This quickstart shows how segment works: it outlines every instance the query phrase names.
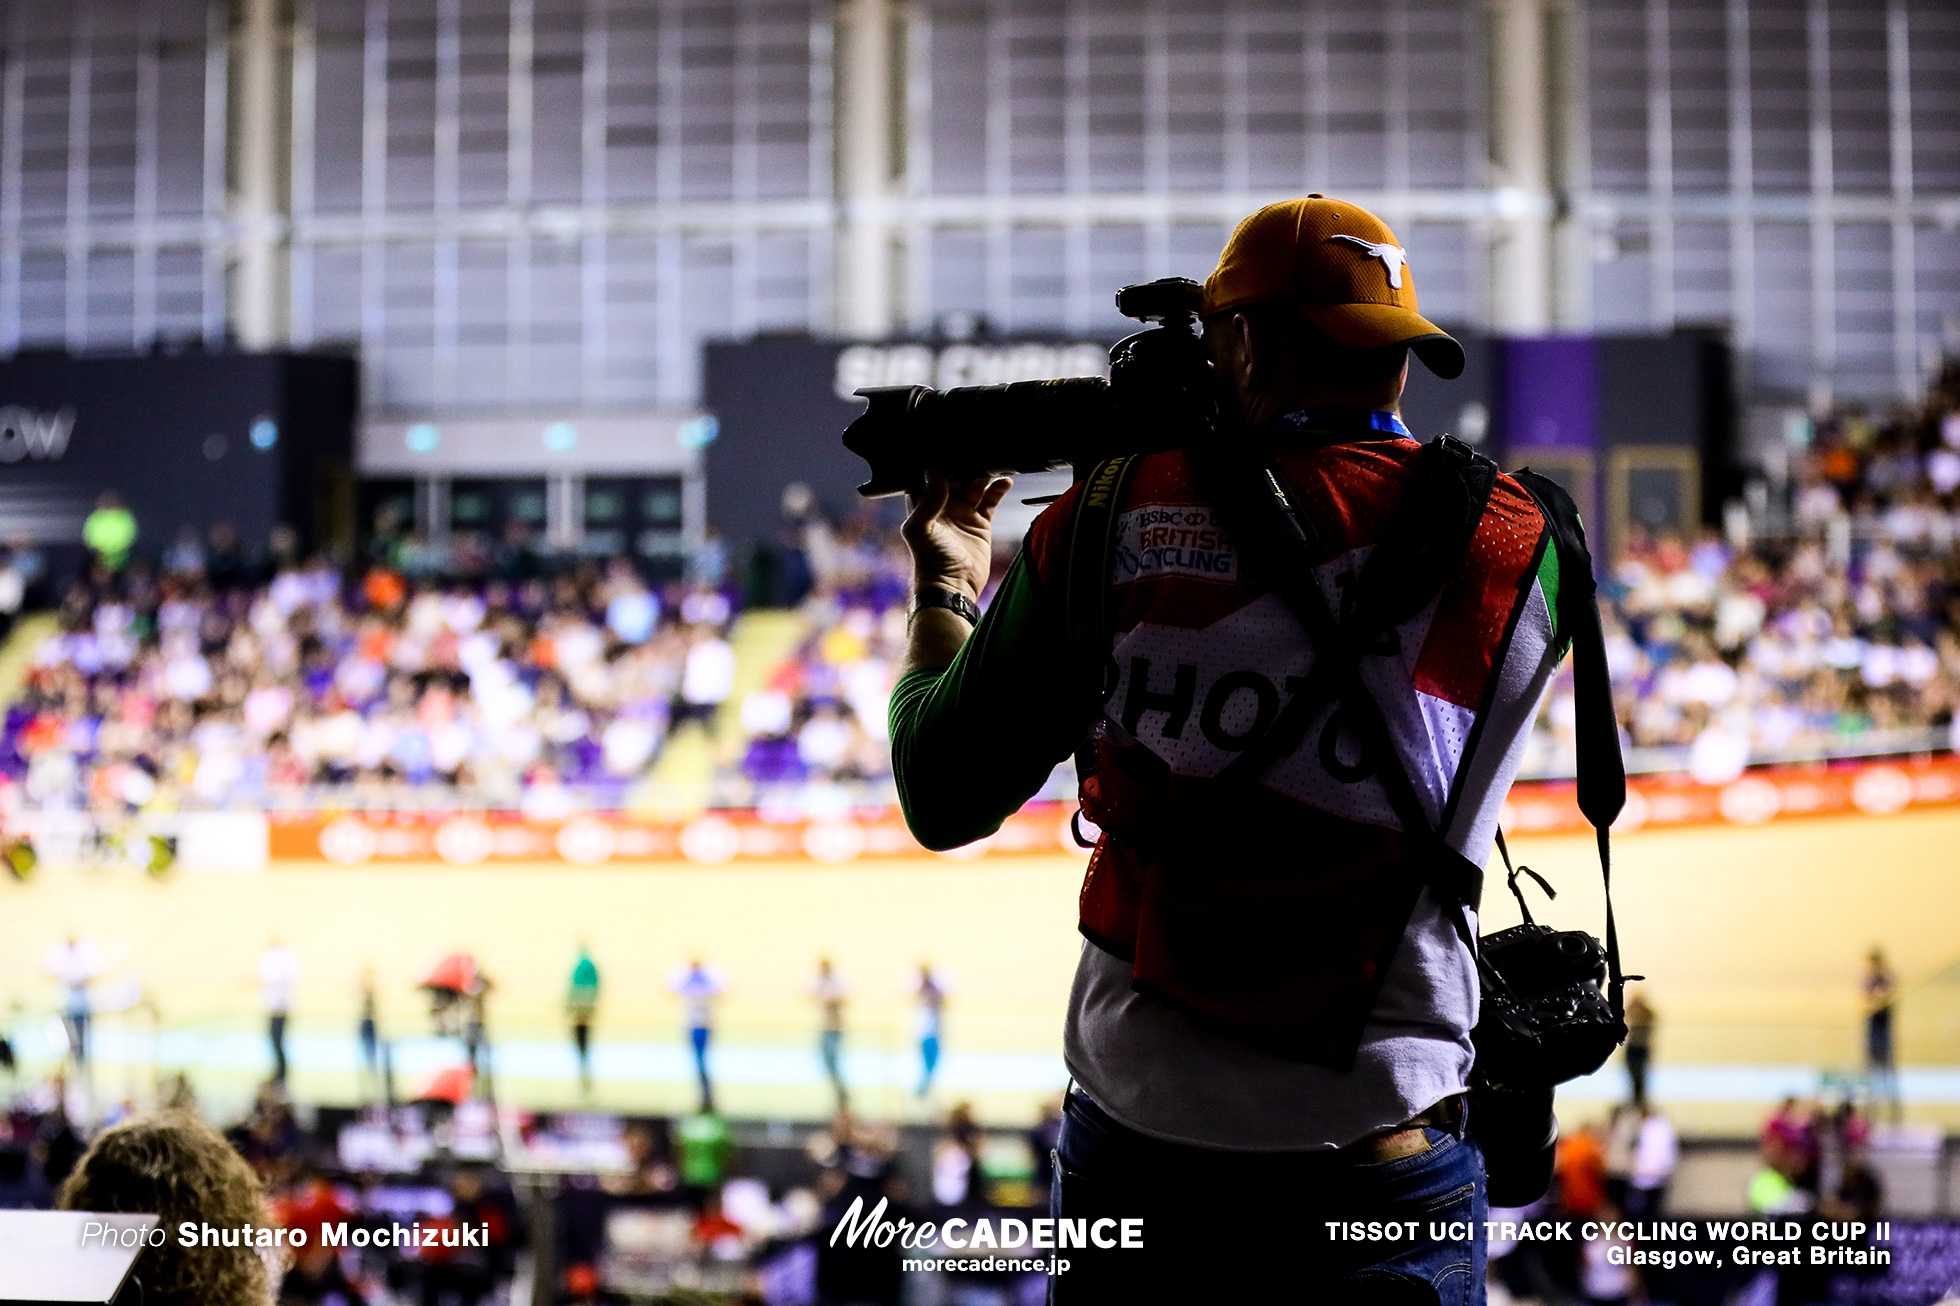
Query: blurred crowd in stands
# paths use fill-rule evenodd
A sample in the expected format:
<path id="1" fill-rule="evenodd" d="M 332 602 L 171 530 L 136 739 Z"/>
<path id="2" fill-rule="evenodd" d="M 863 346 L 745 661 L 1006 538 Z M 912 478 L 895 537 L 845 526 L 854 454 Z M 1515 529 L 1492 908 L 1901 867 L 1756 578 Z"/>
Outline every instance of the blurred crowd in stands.
<path id="1" fill-rule="evenodd" d="M 280 559 L 266 576 L 206 567 L 175 552 L 160 571 L 138 565 L 69 592 L 60 606 L 61 632 L 42 645 L 0 738 L 0 763 L 19 774 L 30 802 L 146 807 L 162 786 L 201 806 L 273 804 L 314 785 L 346 786 L 384 798 L 401 788 L 437 784 L 510 804 L 533 792 L 542 804 L 568 784 L 585 785 L 616 805 L 649 765 L 672 725 L 712 717 L 731 692 L 734 659 L 724 635 L 732 610 L 727 596 L 701 586 L 655 593 L 624 563 L 584 565 L 564 575 L 463 585 L 410 580 L 382 565 L 350 579 L 325 560 Z"/>
<path id="2" fill-rule="evenodd" d="M 1722 526 L 1688 539 L 1630 528 L 1602 583 L 1602 612 L 1624 737 L 1639 769 L 1690 771 L 1709 783 L 1734 779 L 1747 763 L 1948 747 L 1960 695 L 1960 380 L 1960 366 L 1948 366 L 1923 407 L 1878 417 L 1855 408 L 1789 424 L 1785 492 L 1734 503 Z M 1569 663 L 1555 683 L 1525 757 L 1524 774 L 1570 774 L 1573 767 L 1573 706 Z"/>
<path id="3" fill-rule="evenodd" d="M 737 571 L 713 536 L 689 559 L 688 580 L 653 584 L 627 559 L 550 561 L 518 537 L 481 551 L 462 577 L 411 535 L 378 533 L 362 567 L 302 558 L 286 531 L 252 555 L 224 524 L 146 559 L 119 504 L 97 509 L 93 572 L 59 597 L 60 635 L 44 644 L 0 731 L 0 770 L 35 805 L 297 805 L 321 785 L 360 806 L 415 805 L 445 793 L 547 815 L 652 801 L 645 785 L 670 738 L 692 726 L 709 735 L 713 802 L 817 807 L 889 800 L 886 706 L 903 650 L 908 563 L 895 531 L 868 515 L 834 526 L 791 487 L 782 539 Z M 1923 408 L 1879 417 L 1849 408 L 1806 423 L 1787 444 L 1785 485 L 1690 539 L 1629 528 L 1602 586 L 1610 665 L 1635 769 L 1682 770 L 1721 783 L 1755 762 L 1950 746 L 1960 668 L 1960 368 L 1948 367 Z M 1556 681 L 1524 758 L 1524 776 L 1571 774 L 1574 739 L 1569 668 Z M 739 660 L 729 634 L 744 599 L 791 605 L 802 625 Z M 0 555 L 0 622 L 48 579 L 32 548 Z"/>
<path id="4" fill-rule="evenodd" d="M 718 543 L 710 539 L 684 582 L 650 583 L 628 559 L 573 559 L 558 565 L 525 547 L 495 551 L 473 579 L 429 573 L 413 537 L 378 537 L 367 567 L 347 572 L 324 557 L 300 558 L 290 533 L 277 533 L 260 555 L 247 555 L 228 525 L 181 536 L 157 559 L 96 549 L 90 574 L 60 596 L 58 633 L 41 645 L 0 730 L 0 773 L 38 807 L 279 806 L 314 801 L 322 785 L 360 806 L 410 805 L 438 794 L 554 816 L 577 807 L 632 807 L 668 740 L 691 726 L 709 735 L 724 766 L 722 793 L 739 802 L 816 783 L 877 781 L 889 774 L 884 712 L 903 639 L 907 573 L 894 536 L 859 523 L 834 528 L 810 512 L 795 522 L 790 579 L 808 628 L 738 701 L 730 628 L 743 591 L 721 583 Z M 44 564 L 24 547 L 0 558 L 0 601 L 14 576 L 28 592 Z"/>

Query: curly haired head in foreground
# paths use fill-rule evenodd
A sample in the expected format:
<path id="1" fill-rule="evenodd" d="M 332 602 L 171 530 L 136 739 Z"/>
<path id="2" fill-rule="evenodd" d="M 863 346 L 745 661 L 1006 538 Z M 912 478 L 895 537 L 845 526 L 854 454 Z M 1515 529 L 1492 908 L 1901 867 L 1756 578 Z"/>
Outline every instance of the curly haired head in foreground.
<path id="1" fill-rule="evenodd" d="M 61 1188 L 57 1205 L 66 1210 L 157 1214 L 169 1237 L 141 1253 L 133 1272 L 142 1279 L 145 1302 L 152 1306 L 264 1306 L 271 1298 L 268 1268 L 257 1252 L 247 1247 L 180 1247 L 174 1232 L 180 1221 L 202 1222 L 222 1229 L 271 1224 L 261 1183 L 249 1166 L 210 1125 L 185 1112 L 168 1111 L 124 1120 L 96 1137 Z"/>

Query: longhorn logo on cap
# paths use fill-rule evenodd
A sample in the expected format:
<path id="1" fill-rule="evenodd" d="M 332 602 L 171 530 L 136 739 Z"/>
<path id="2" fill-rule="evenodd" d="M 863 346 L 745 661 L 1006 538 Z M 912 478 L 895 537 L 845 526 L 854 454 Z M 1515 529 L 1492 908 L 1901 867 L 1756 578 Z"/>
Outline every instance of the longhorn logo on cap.
<path id="1" fill-rule="evenodd" d="M 1364 252 L 1367 256 L 1381 260 L 1384 266 L 1389 287 L 1395 289 L 1402 288 L 1401 268 L 1406 262 L 1406 255 L 1403 249 L 1392 244 L 1371 242 L 1355 236 L 1346 234 L 1336 234 L 1328 237 L 1329 241 L 1345 243 Z"/>

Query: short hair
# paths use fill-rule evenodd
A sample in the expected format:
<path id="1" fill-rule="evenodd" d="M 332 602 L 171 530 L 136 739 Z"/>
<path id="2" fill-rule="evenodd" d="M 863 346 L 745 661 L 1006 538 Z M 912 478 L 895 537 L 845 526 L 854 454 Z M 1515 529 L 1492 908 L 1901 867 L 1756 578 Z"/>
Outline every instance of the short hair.
<path id="1" fill-rule="evenodd" d="M 126 1119 L 95 1138 L 62 1186 L 57 1203 L 61 1209 L 93 1212 L 157 1214 L 168 1235 L 161 1244 L 144 1248 L 135 1267 L 148 1306 L 263 1306 L 271 1294 L 269 1267 L 256 1250 L 246 1247 L 183 1247 L 178 1244 L 175 1226 L 186 1220 L 225 1229 L 272 1224 L 261 1183 L 250 1167 L 210 1125 L 186 1112 L 173 1110 Z"/>
<path id="2" fill-rule="evenodd" d="M 1408 362 L 1409 346 L 1405 344 L 1371 347 L 1356 347 L 1342 344 L 1314 325 L 1294 303 L 1284 300 L 1263 300 L 1232 310 L 1245 316 L 1261 331 L 1277 334 L 1303 364 L 1313 379 L 1344 387 L 1364 388 L 1385 383 L 1400 375 Z"/>

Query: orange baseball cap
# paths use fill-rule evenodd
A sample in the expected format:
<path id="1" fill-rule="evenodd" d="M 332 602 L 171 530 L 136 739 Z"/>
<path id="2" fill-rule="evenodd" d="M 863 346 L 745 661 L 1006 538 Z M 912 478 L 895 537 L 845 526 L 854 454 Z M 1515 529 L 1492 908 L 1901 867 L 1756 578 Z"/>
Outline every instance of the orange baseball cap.
<path id="1" fill-rule="evenodd" d="M 1282 299 L 1293 301 L 1316 327 L 1341 344 L 1361 348 L 1407 345 L 1433 373 L 1448 380 L 1462 374 L 1466 359 L 1461 344 L 1419 314 L 1412 273 L 1403 249 L 1386 223 L 1358 205 L 1312 193 L 1307 197 L 1268 205 L 1241 221 L 1224 247 L 1216 269 L 1205 282 L 1201 316 L 1211 317 L 1260 301 Z"/>

